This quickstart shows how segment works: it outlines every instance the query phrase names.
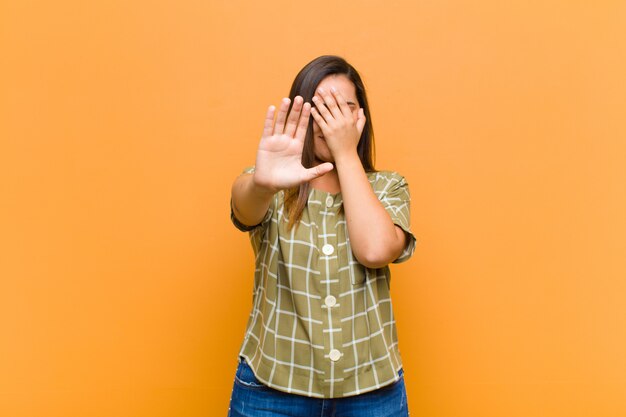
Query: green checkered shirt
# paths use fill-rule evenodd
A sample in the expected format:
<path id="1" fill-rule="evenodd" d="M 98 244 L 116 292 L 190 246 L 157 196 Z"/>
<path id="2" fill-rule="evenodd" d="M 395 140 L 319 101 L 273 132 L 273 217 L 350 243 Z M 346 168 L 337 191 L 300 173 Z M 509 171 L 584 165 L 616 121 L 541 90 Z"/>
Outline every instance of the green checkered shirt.
<path id="1" fill-rule="evenodd" d="M 262 222 L 255 227 L 248 227 L 238 222 L 231 210 L 231 220 L 241 231 L 248 231 L 255 255 L 253 306 L 240 353 L 247 361 L 260 381 L 277 390 L 311 397 L 330 398 L 346 397 L 374 390 L 397 381 L 402 364 L 398 348 L 397 335 L 389 289 L 390 268 L 370 269 L 360 264 L 352 254 L 343 211 L 341 194 L 332 194 L 312 188 L 299 225 L 288 231 L 283 192 L 276 193 Z M 373 190 L 394 222 L 407 233 L 407 245 L 395 263 L 406 261 L 414 252 L 415 238 L 410 230 L 410 198 L 408 185 L 403 177 L 394 172 L 381 171 L 367 174 Z M 248 168 L 244 172 L 251 173 L 255 168 Z"/>

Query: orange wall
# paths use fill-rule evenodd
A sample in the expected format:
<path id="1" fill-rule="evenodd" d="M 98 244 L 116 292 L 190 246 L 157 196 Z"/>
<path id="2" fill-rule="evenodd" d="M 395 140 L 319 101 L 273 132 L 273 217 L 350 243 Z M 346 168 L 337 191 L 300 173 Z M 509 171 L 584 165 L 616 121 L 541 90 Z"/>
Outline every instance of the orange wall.
<path id="1" fill-rule="evenodd" d="M 339 1 L 294 2 L 188 1 L 1 1 L 0 15 L 0 416 L 59 416 L 225 416 L 237 355 L 251 303 L 252 254 L 246 237 L 229 224 L 229 185 L 243 167 L 253 163 L 266 106 L 286 95 L 294 75 L 307 61 L 325 52 L 343 55 L 360 70 L 369 89 L 377 137 L 378 167 L 398 170 L 408 178 L 413 196 L 413 227 L 419 242 L 413 260 L 393 268 L 392 284 L 412 415 L 436 417 L 626 416 L 626 35 L 626 4 L 622 1 Z"/>

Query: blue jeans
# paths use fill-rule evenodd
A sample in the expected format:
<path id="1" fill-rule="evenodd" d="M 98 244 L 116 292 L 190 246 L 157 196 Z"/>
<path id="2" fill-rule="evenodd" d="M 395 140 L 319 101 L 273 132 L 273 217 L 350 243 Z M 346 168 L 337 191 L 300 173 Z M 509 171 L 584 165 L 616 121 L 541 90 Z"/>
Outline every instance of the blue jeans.
<path id="1" fill-rule="evenodd" d="M 370 392 L 350 397 L 331 399 L 312 398 L 283 392 L 269 388 L 256 379 L 252 370 L 242 357 L 237 370 L 228 415 L 230 417 L 265 417 L 282 416 L 305 417 L 405 417 L 409 415 L 403 374 L 403 370 L 399 370 L 400 380 L 392 384 Z"/>

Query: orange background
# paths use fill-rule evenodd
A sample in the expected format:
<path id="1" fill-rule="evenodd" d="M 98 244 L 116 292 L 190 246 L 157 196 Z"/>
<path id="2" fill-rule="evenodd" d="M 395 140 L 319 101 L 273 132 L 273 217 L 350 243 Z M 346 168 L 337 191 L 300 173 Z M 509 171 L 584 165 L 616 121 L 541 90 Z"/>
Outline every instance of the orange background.
<path id="1" fill-rule="evenodd" d="M 310 2 L 172 1 L 1 1 L 0 6 L 0 416 L 225 416 L 239 349 L 251 303 L 253 257 L 246 235 L 236 231 L 229 221 L 229 185 L 243 167 L 253 162 L 266 107 L 286 95 L 293 77 L 306 62 L 323 53 L 342 54 L 360 70 L 369 91 L 377 142 L 377 168 L 401 171 L 411 184 L 413 229 L 419 241 L 412 261 L 393 267 L 392 286 L 412 415 L 433 417 L 626 416 L 626 3 L 622 1 L 323 1 Z"/>

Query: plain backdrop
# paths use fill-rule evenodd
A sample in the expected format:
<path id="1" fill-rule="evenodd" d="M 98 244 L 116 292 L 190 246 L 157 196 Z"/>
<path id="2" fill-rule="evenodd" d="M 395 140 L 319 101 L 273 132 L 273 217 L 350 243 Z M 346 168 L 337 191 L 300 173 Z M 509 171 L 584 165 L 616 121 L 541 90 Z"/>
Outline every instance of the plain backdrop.
<path id="1" fill-rule="evenodd" d="M 59 1 L 1 0 L 0 19 L 0 416 L 93 417 L 225 416 L 237 359 L 251 305 L 253 258 L 247 235 L 236 230 L 229 221 L 230 185 L 244 167 L 253 164 L 267 105 L 278 104 L 301 67 L 320 54 L 341 54 L 359 69 L 368 88 L 375 130 L 378 168 L 396 170 L 407 178 L 412 195 L 412 226 L 419 243 L 410 262 L 392 267 L 392 291 L 412 415 L 435 417 L 623 417 L 626 413 L 626 7 L 625 1 L 448 1 L 190 1 L 156 0 Z"/>

